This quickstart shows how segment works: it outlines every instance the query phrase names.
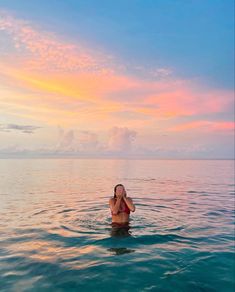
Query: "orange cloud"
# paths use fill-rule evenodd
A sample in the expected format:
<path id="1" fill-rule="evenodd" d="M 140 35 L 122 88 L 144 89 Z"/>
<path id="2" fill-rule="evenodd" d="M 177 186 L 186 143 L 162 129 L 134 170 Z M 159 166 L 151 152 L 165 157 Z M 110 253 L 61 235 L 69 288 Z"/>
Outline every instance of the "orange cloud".
<path id="1" fill-rule="evenodd" d="M 25 117 L 38 119 L 52 124 L 62 120 L 64 124 L 75 124 L 79 123 L 93 125 L 105 123 L 109 124 L 122 123 L 129 127 L 147 125 L 155 119 L 167 119 L 182 116 L 189 116 L 208 113 L 215 113 L 225 111 L 233 104 L 233 93 L 229 91 L 208 90 L 204 92 L 196 87 L 193 81 L 169 78 L 156 80 L 143 80 L 135 76 L 131 76 L 123 71 L 124 64 L 115 64 L 113 57 L 78 44 L 69 43 L 59 39 L 53 34 L 32 27 L 30 23 L 13 17 L 4 11 L 1 15 L 0 29 L 9 35 L 14 45 L 14 52 L 6 53 L 6 59 L 0 61 L 0 77 L 8 91 L 7 98 L 4 94 L 4 89 L 0 89 L 0 104 L 3 111 Z M 140 115 L 140 120 L 123 121 L 111 114 L 126 110 L 132 110 L 136 117 Z M 168 76 L 173 72 L 162 68 L 156 70 L 156 79 L 160 73 Z M 143 114 L 152 118 L 143 120 Z"/>

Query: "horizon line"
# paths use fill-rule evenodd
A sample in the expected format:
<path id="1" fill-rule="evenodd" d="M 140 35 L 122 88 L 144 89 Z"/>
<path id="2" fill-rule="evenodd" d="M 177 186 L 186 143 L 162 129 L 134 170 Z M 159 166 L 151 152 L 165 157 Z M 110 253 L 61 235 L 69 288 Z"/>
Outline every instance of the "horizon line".
<path id="1" fill-rule="evenodd" d="M 11 156 L 1 157 L 0 155 L 0 158 L 1 160 L 6 159 L 71 159 L 96 160 L 100 160 L 104 159 L 109 160 L 235 160 L 235 156 L 234 158 L 169 158 L 149 157 L 86 157 L 66 156 L 47 156 L 49 157 L 43 156 Z"/>

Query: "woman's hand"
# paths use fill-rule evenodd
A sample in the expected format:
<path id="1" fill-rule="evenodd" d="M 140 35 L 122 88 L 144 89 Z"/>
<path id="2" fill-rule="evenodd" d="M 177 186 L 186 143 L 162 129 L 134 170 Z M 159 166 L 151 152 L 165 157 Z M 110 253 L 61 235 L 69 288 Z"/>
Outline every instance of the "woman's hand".
<path id="1" fill-rule="evenodd" d="M 132 199 L 130 198 L 123 197 L 123 198 L 127 205 L 129 209 L 133 212 L 135 211 L 135 205 L 133 203 Z"/>
<path id="2" fill-rule="evenodd" d="M 121 199 L 124 198 L 124 191 L 120 192 L 119 191 L 116 195 L 117 197 Z"/>
<path id="3" fill-rule="evenodd" d="M 119 199 L 123 198 L 123 191 L 122 193 L 118 193 L 116 194 L 117 198 L 121 198 Z"/>

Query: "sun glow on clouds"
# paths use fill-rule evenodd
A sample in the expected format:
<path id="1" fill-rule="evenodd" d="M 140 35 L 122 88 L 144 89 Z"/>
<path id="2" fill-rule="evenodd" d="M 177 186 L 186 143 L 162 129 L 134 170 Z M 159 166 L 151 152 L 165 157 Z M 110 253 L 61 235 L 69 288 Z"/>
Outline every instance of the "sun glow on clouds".
<path id="1" fill-rule="evenodd" d="M 177 125 L 179 126 L 175 126 L 169 129 L 171 131 L 182 131 L 195 129 L 206 132 L 217 131 L 225 131 L 225 132 L 229 131 L 233 132 L 234 130 L 234 123 L 232 122 L 216 122 L 203 120 L 201 121 L 196 121 L 188 123 Z"/>
<path id="2" fill-rule="evenodd" d="M 200 120 L 192 122 L 190 121 L 175 125 L 173 119 L 227 111 L 233 103 L 233 92 L 222 90 L 203 89 L 192 80 L 182 80 L 174 76 L 174 70 L 167 68 L 158 68 L 143 79 L 137 75 L 129 74 L 127 65 L 116 61 L 113 55 L 102 53 L 97 50 L 63 40 L 52 33 L 42 31 L 34 25 L 24 20 L 18 19 L 4 10 L 0 15 L 0 37 L 9 39 L 8 46 L 3 52 L 4 57 L 0 61 L 0 78 L 2 85 L 0 89 L 0 112 L 34 121 L 42 122 L 47 125 L 56 125 L 60 124 L 67 128 L 76 126 L 81 129 L 86 129 L 90 128 L 98 130 L 108 129 L 112 126 L 118 125 L 124 127 L 142 129 L 158 126 L 158 129 L 171 133 L 198 129 L 204 131 L 205 127 L 210 130 L 223 131 L 232 129 L 232 123 L 221 121 L 213 121 Z M 112 128 L 111 137 L 108 144 L 110 149 L 130 147 L 127 145 L 136 134 L 135 130 L 119 130 Z M 66 138 L 61 132 L 62 140 L 56 145 L 59 149 L 67 147 L 65 142 L 69 141 L 69 147 L 76 148 L 74 133 L 68 130 Z M 84 142 L 82 147 L 86 148 L 87 143 L 93 147 L 99 147 L 95 134 L 87 133 L 81 138 Z M 122 141 L 119 148 L 117 141 L 124 139 L 127 144 Z M 172 119 L 172 125 L 168 122 Z"/>

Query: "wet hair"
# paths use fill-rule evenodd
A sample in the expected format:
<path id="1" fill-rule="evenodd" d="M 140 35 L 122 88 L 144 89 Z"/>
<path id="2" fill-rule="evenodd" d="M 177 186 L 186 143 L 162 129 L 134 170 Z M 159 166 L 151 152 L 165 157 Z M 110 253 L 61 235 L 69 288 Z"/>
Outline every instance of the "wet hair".
<path id="1" fill-rule="evenodd" d="M 114 198 L 118 197 L 116 195 L 116 190 L 118 186 L 122 186 L 124 188 L 124 192 L 125 196 L 127 195 L 126 192 L 125 188 L 123 184 L 117 184 L 114 188 Z"/>

